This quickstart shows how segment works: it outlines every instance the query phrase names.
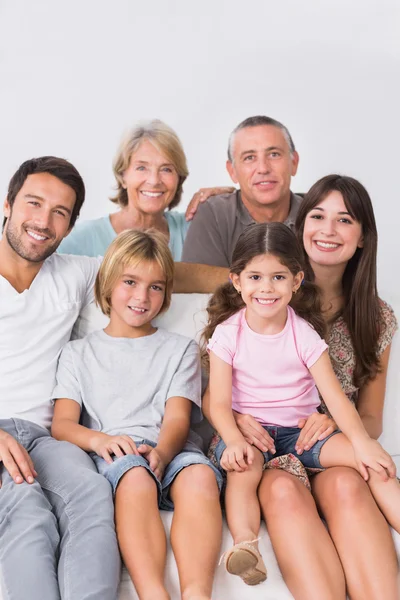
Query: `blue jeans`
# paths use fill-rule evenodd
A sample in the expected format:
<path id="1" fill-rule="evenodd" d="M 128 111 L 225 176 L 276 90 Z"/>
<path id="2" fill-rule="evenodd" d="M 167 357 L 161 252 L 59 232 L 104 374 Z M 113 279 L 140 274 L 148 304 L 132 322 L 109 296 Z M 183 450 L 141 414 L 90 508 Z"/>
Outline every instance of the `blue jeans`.
<path id="1" fill-rule="evenodd" d="M 99 471 L 110 483 L 115 494 L 119 481 L 126 472 L 135 467 L 144 467 L 154 479 L 157 487 L 158 492 L 159 508 L 165 510 L 173 510 L 174 506 L 169 493 L 170 488 L 173 482 L 180 471 L 186 467 L 197 464 L 207 465 L 212 469 L 216 477 L 219 490 L 221 490 L 223 480 L 221 474 L 200 449 L 188 451 L 184 450 L 175 456 L 170 463 L 166 467 L 162 481 L 159 481 L 150 468 L 149 464 L 145 458 L 141 456 L 130 454 L 119 458 L 114 456 L 112 464 L 107 463 L 104 459 L 92 453 L 91 455 Z M 157 445 L 149 440 L 145 439 L 143 440 L 135 440 L 136 445 L 145 444 L 155 447 Z"/>
<path id="2" fill-rule="evenodd" d="M 1 464 L 0 469 L 2 484 L 0 491 L 0 583 L 3 600 L 116 600 L 120 575 L 120 560 L 114 527 L 112 494 L 109 484 L 96 471 L 95 465 L 88 455 L 76 446 L 67 442 L 59 442 L 52 438 L 47 430 L 31 422 L 19 419 L 0 420 L 0 429 L 10 434 L 29 452 L 38 475 L 33 485 L 26 483 L 16 484 Z"/>
<path id="3" fill-rule="evenodd" d="M 263 452 L 265 463 L 274 458 L 288 454 L 292 454 L 307 468 L 323 468 L 319 460 L 321 449 L 328 439 L 341 431 L 338 430 L 333 432 L 323 440 L 316 442 L 312 448 L 307 451 L 305 449 L 301 455 L 296 452 L 295 448 L 301 429 L 295 427 L 263 426 L 272 438 L 275 444 L 276 453 Z M 220 439 L 215 449 L 215 457 L 219 465 L 223 453 L 226 447 L 225 443 Z"/>

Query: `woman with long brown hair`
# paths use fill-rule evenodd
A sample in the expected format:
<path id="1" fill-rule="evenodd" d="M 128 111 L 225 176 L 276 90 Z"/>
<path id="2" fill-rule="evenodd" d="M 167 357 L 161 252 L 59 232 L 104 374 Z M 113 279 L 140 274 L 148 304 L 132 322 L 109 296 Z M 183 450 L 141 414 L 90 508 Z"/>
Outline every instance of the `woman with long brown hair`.
<path id="1" fill-rule="evenodd" d="M 377 232 L 371 200 L 365 188 L 357 181 L 349 177 L 330 175 L 317 182 L 306 195 L 299 211 L 296 228 L 307 255 L 306 280 L 315 283 L 319 289 L 325 335 L 334 369 L 349 400 L 354 402 L 366 429 L 371 437 L 378 438 L 382 431 L 382 418 L 386 377 L 392 338 L 397 327 L 396 319 L 391 308 L 378 297 L 376 279 Z M 266 469 L 258 490 L 261 508 L 283 577 L 296 600 L 336 600 L 343 597 L 343 583 L 351 600 L 399 600 L 397 559 L 389 527 L 361 476 L 353 469 L 342 467 L 331 468 L 311 478 L 312 496 L 303 484 L 305 473 L 293 458 L 286 461 L 278 459 L 280 470 Z M 308 433 L 300 440 L 298 451 L 309 450 L 321 435 L 321 430 L 332 431 L 336 426 L 328 417 L 315 415 L 304 428 Z M 252 416 L 236 414 L 236 422 L 246 440 L 263 450 L 267 446 L 260 427 Z M 281 469 L 288 464 L 294 466 L 292 473 Z M 327 523 L 328 532 L 320 519 L 318 510 Z"/>

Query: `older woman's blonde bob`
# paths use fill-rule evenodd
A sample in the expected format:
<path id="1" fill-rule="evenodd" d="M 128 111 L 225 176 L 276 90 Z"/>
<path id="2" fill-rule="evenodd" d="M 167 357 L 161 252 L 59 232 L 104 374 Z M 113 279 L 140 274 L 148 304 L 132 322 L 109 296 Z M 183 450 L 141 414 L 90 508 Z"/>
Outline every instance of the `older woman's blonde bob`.
<path id="1" fill-rule="evenodd" d="M 148 122 L 140 123 L 133 128 L 122 140 L 113 163 L 113 170 L 117 183 L 117 194 L 110 200 L 124 207 L 128 205 L 128 197 L 127 190 L 124 188 L 123 175 L 130 163 L 132 154 L 136 151 L 144 140 L 150 141 L 160 153 L 162 153 L 175 168 L 179 178 L 177 189 L 174 197 L 168 208 L 171 209 L 177 206 L 181 200 L 183 184 L 189 174 L 186 157 L 181 142 L 174 130 L 160 120 L 155 119 Z"/>
<path id="2" fill-rule="evenodd" d="M 97 304 L 106 316 L 110 316 L 111 308 L 111 296 L 117 282 L 126 268 L 135 266 L 142 262 L 151 262 L 156 261 L 165 275 L 165 291 L 164 300 L 160 312 L 161 313 L 167 310 L 171 301 L 174 272 L 174 262 L 168 245 L 166 236 L 158 231 L 153 229 L 142 231 L 130 229 L 120 233 L 107 249 L 98 273 L 95 284 L 95 298 Z"/>

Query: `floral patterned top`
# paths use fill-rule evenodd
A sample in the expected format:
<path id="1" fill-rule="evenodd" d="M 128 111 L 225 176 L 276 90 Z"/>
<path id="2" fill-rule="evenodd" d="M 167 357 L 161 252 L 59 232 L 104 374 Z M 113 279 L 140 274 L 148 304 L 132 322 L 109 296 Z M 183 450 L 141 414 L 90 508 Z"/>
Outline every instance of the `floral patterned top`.
<path id="1" fill-rule="evenodd" d="M 334 371 L 345 393 L 352 402 L 356 403 L 359 389 L 354 386 L 353 377 L 355 365 L 355 353 L 348 329 L 343 317 L 339 317 L 332 325 L 327 341 L 329 348 L 329 353 Z M 290 454 L 271 459 L 264 468 L 275 468 L 287 471 L 298 477 L 309 489 L 311 488 L 308 476 L 320 469 L 306 469 L 294 455 Z M 382 329 L 378 343 L 380 356 L 391 342 L 398 327 L 396 317 L 392 308 L 385 302 L 381 300 L 382 322 Z M 215 462 L 214 452 L 219 436 L 215 435 L 212 439 L 208 454 L 209 458 Z M 320 406 L 324 412 L 329 413 L 322 401 Z"/>

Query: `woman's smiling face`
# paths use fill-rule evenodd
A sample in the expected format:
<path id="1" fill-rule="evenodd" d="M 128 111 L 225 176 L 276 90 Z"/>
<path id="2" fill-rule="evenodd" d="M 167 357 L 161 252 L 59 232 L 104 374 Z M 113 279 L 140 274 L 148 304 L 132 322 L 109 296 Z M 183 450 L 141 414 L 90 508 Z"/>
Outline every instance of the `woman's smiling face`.
<path id="1" fill-rule="evenodd" d="M 358 248 L 363 247 L 362 225 L 350 215 L 345 205 L 342 194 L 337 191 L 332 191 L 306 215 L 304 225 L 303 240 L 304 248 L 312 264 L 328 266 L 334 266 L 346 264 L 352 257 Z"/>
<path id="2" fill-rule="evenodd" d="M 123 175 L 124 186 L 128 193 L 129 204 L 145 214 L 153 214 L 164 212 L 173 200 L 176 194 L 179 182 L 179 177 L 175 167 L 149 140 L 144 140 L 136 151 L 132 154 L 129 165 Z"/>

